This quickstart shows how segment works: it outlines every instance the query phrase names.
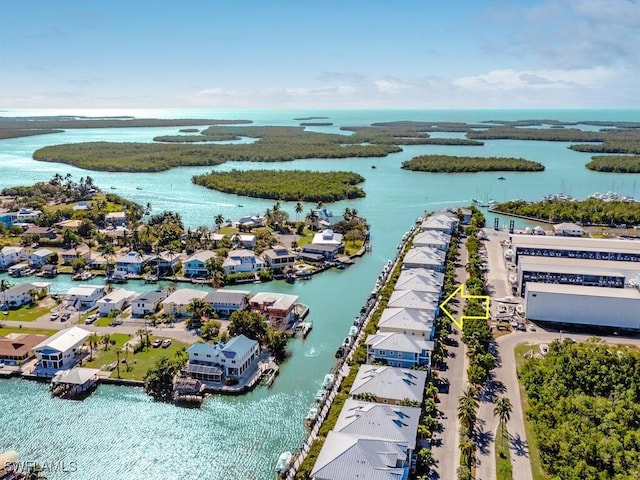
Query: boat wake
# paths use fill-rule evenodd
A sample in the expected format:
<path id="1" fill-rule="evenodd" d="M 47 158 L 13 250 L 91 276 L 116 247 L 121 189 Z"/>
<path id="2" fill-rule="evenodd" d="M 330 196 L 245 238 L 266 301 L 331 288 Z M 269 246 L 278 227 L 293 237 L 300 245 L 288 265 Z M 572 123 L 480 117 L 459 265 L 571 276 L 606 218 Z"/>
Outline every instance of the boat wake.
<path id="1" fill-rule="evenodd" d="M 313 347 L 304 352 L 305 357 L 310 358 L 319 356 L 319 351 L 314 347 Z"/>

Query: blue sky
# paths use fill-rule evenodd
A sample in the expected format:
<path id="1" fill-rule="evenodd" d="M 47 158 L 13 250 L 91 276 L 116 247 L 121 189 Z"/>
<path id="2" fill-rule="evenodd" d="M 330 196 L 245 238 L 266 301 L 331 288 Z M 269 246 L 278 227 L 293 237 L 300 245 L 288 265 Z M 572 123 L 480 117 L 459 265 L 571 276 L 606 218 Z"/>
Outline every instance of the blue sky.
<path id="1" fill-rule="evenodd" d="M 183 2 L 135 0 L 83 1 L 0 0 L 0 108 L 125 108 L 170 107 L 237 108 L 640 108 L 640 0 L 549 0 L 491 1 L 407 0 L 395 3 L 387 0 L 243 1 L 192 0 Z"/>

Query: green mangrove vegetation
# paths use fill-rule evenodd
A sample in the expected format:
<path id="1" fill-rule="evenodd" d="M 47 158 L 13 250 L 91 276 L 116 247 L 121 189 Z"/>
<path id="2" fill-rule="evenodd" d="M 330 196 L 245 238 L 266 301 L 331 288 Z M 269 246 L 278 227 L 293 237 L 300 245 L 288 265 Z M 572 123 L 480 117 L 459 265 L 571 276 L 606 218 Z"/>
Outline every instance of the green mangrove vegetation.
<path id="1" fill-rule="evenodd" d="M 412 171 L 433 172 L 447 173 L 464 172 L 505 171 L 543 171 L 545 166 L 540 163 L 519 158 L 497 157 L 466 157 L 443 155 L 426 155 L 415 157 L 408 161 L 403 162 L 401 168 Z"/>
<path id="2" fill-rule="evenodd" d="M 0 140 L 3 139 L 15 138 L 38 135 L 56 133 L 62 133 L 64 130 L 52 129 L 6 129 L 0 127 Z"/>
<path id="3" fill-rule="evenodd" d="M 306 132 L 303 127 L 237 127 L 215 126 L 207 129 L 198 137 L 220 139 L 220 135 L 243 136 L 259 139 L 255 142 L 244 144 L 206 144 L 190 145 L 161 143 L 163 144 L 94 142 L 49 146 L 36 151 L 33 157 L 37 160 L 65 163 L 91 170 L 118 171 L 160 171 L 180 166 L 212 166 L 228 161 L 259 161 L 263 162 L 290 161 L 297 159 L 316 158 L 382 157 L 402 150 L 398 146 L 388 143 L 372 145 L 361 145 L 359 139 L 342 135 Z"/>
<path id="4" fill-rule="evenodd" d="M 640 173 L 640 155 L 628 155 L 626 156 L 598 156 L 592 157 L 592 160 L 586 164 L 586 167 L 591 170 L 602 172 L 627 173 Z"/>
<path id="5" fill-rule="evenodd" d="M 526 411 L 526 418 L 533 428 L 537 440 L 544 471 L 550 479 L 625 479 L 640 478 L 640 359 L 640 353 L 635 349 L 624 346 L 615 346 L 593 339 L 585 343 L 563 342 L 555 341 L 549 345 L 548 354 L 541 358 L 528 358 L 520 370 L 519 376 L 527 395 L 529 407 Z"/>
<path id="6" fill-rule="evenodd" d="M 532 218 L 546 222 L 576 222 L 587 225 L 616 225 L 620 224 L 635 225 L 640 224 L 640 210 L 637 203 L 619 200 L 613 201 L 605 201 L 600 199 L 590 198 L 582 201 L 552 200 L 546 200 L 535 202 L 527 202 L 523 200 L 515 200 L 497 204 L 492 211 L 497 213 L 512 214 Z"/>
<path id="7" fill-rule="evenodd" d="M 256 170 L 242 171 L 234 169 L 228 172 L 212 172 L 208 174 L 194 176 L 192 180 L 196 184 L 227 193 L 259 198 L 289 201 L 328 202 L 364 197 L 365 193 L 357 184 L 362 183 L 365 179 L 356 173 L 346 172 L 320 172 L 293 170 L 286 170 L 269 171 L 267 175 L 264 170 Z"/>
<path id="8" fill-rule="evenodd" d="M 598 153 L 625 154 L 640 154 L 640 134 L 636 140 L 620 139 L 606 139 L 603 143 L 595 144 L 576 144 L 569 146 L 570 149 L 581 152 Z"/>
<path id="9" fill-rule="evenodd" d="M 157 136 L 152 139 L 156 142 L 173 143 L 193 143 L 202 142 L 225 141 L 239 140 L 240 136 L 230 134 L 221 134 L 199 135 L 169 135 Z"/>

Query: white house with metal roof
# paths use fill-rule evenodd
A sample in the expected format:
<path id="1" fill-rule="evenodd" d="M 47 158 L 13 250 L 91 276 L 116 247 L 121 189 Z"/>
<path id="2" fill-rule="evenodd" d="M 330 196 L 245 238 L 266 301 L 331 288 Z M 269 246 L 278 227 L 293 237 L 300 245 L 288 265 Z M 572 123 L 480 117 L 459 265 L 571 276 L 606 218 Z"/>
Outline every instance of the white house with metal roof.
<path id="1" fill-rule="evenodd" d="M 80 285 L 69 289 L 65 297 L 67 303 L 81 310 L 85 310 L 93 308 L 98 300 L 104 296 L 105 292 L 105 286 L 101 285 Z"/>
<path id="2" fill-rule="evenodd" d="M 435 230 L 427 230 L 417 234 L 412 241 L 413 247 L 428 247 L 446 251 L 448 249 L 451 239 L 451 235 L 447 233 Z"/>
<path id="3" fill-rule="evenodd" d="M 262 270 L 265 268 L 265 264 L 263 260 L 255 255 L 255 254 L 252 250 L 242 249 L 238 249 L 229 251 L 222 265 L 226 274 L 249 272 L 257 272 Z"/>
<path id="4" fill-rule="evenodd" d="M 99 315 L 106 316 L 113 311 L 117 310 L 122 311 L 128 306 L 130 302 L 135 296 L 135 292 L 122 289 L 115 289 L 97 301 L 96 304 L 98 308 Z"/>
<path id="5" fill-rule="evenodd" d="M 185 288 L 177 289 L 161 302 L 164 313 L 169 315 L 182 316 L 187 315 L 187 308 L 192 299 L 196 298 L 200 299 L 204 299 L 208 296 L 208 291 Z"/>
<path id="6" fill-rule="evenodd" d="M 444 274 L 433 270 L 428 270 L 420 268 L 402 269 L 395 285 L 395 290 L 411 290 L 436 294 L 440 298 L 444 280 Z"/>
<path id="7" fill-rule="evenodd" d="M 380 333 L 390 332 L 394 332 L 428 338 L 432 340 L 435 334 L 435 315 L 419 309 L 395 308 L 387 308 L 383 310 L 377 326 Z"/>
<path id="8" fill-rule="evenodd" d="M 146 262 L 148 258 L 135 251 L 132 251 L 127 253 L 116 258 L 115 263 L 116 271 L 122 274 L 134 274 L 136 275 L 141 273 Z"/>
<path id="9" fill-rule="evenodd" d="M 439 301 L 440 297 L 439 293 L 435 293 L 411 290 L 394 290 L 391 295 L 387 304 L 388 308 L 406 308 L 423 310 L 426 312 L 432 312 L 435 317 L 439 310 Z"/>
<path id="10" fill-rule="evenodd" d="M 424 389 L 427 377 L 426 371 L 386 366 L 363 364 L 360 368 L 349 393 L 353 397 L 366 393 L 374 394 L 376 402 L 388 404 L 399 405 L 405 400 L 421 403 L 423 399 Z"/>
<path id="11" fill-rule="evenodd" d="M 446 255 L 444 251 L 428 247 L 413 247 L 407 251 L 403 261 L 403 268 L 421 268 L 434 270 L 440 272 L 444 271 L 445 259 Z"/>
<path id="12" fill-rule="evenodd" d="M 23 247 L 5 246 L 0 251 L 0 269 L 7 269 L 11 266 L 21 261 L 26 259 L 28 255 L 27 249 Z"/>
<path id="13" fill-rule="evenodd" d="M 139 317 L 155 313 L 161 303 L 168 295 L 168 291 L 164 290 L 160 290 L 156 291 L 146 292 L 138 295 L 131 300 L 131 304 L 132 316 Z"/>
<path id="14" fill-rule="evenodd" d="M 226 377 L 235 378 L 240 377 L 258 362 L 260 350 L 258 342 L 242 335 L 233 338 L 227 343 L 220 342 L 216 344 L 198 343 L 194 344 L 186 350 L 190 358 L 184 371 L 190 376 L 199 380 L 217 382 L 223 381 Z"/>
<path id="15" fill-rule="evenodd" d="M 349 398 L 345 402 L 334 427 L 335 431 L 362 437 L 398 441 L 406 443 L 411 451 L 415 451 L 417 432 L 421 409 L 417 407 L 388 405 L 374 402 L 361 401 Z"/>
<path id="16" fill-rule="evenodd" d="M 39 369 L 53 371 L 65 369 L 72 367 L 79 359 L 80 348 L 86 340 L 92 333 L 77 326 L 67 329 L 61 330 L 34 347 L 34 352 L 39 361 L 38 366 Z"/>
<path id="17" fill-rule="evenodd" d="M 409 448 L 405 442 L 365 438 L 334 431 L 330 431 L 318 456 L 311 474 L 312 480 L 338 480 L 355 479 L 378 480 L 406 480 L 409 474 L 410 466 Z"/>
<path id="18" fill-rule="evenodd" d="M 28 255 L 28 260 L 31 267 L 37 268 L 47 263 L 48 259 L 55 253 L 51 250 L 46 248 L 41 248 L 33 252 Z"/>

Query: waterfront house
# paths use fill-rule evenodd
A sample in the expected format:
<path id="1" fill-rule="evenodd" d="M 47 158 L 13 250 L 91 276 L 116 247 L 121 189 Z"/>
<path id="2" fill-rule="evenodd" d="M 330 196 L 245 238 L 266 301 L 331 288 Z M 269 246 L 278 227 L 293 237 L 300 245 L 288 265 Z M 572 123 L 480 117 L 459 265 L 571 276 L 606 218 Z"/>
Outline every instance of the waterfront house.
<path id="1" fill-rule="evenodd" d="M 245 249 L 230 250 L 222 265 L 226 274 L 249 272 L 257 272 L 262 270 L 265 268 L 265 264 L 263 260 L 257 257 L 253 251 Z"/>
<path id="2" fill-rule="evenodd" d="M 406 443 L 410 449 L 409 456 L 415 449 L 418 425 L 421 411 L 419 407 L 401 406 L 394 406 L 371 402 L 360 401 L 350 398 L 346 400 L 334 427 L 334 431 L 361 437 L 395 441 Z"/>
<path id="3" fill-rule="evenodd" d="M 26 259 L 28 254 L 27 249 L 23 247 L 5 246 L 0 251 L 0 269 L 6 270 L 6 269 L 22 260 Z"/>
<path id="4" fill-rule="evenodd" d="M 42 266 L 41 271 L 43 276 L 47 278 L 52 278 L 58 275 L 58 272 L 57 265 L 49 264 L 47 264 Z"/>
<path id="5" fill-rule="evenodd" d="M 43 335 L 27 334 L 21 334 L 13 333 L 4 337 L 0 337 L 0 362 L 10 365 L 21 365 L 26 361 L 34 357 L 34 348 L 48 337 Z"/>
<path id="6" fill-rule="evenodd" d="M 255 246 L 257 239 L 256 235 L 250 234 L 236 234 L 231 237 L 231 242 L 235 245 L 239 245 L 247 249 L 251 249 Z"/>
<path id="7" fill-rule="evenodd" d="M 20 277 L 25 276 L 33 272 L 29 264 L 25 262 L 9 266 L 7 270 L 8 275 L 15 277 Z"/>
<path id="8" fill-rule="evenodd" d="M 39 268 L 47 263 L 49 259 L 54 253 L 53 251 L 46 248 L 41 248 L 33 252 L 28 255 L 28 259 L 29 263 L 32 268 Z"/>
<path id="9" fill-rule="evenodd" d="M 356 398 L 362 394 L 373 394 L 376 402 L 388 404 L 399 405 L 405 400 L 421 404 L 423 400 L 423 393 L 427 377 L 427 371 L 406 369 L 388 366 L 370 365 L 365 364 L 360 367 L 350 391 L 350 395 Z"/>
<path id="10" fill-rule="evenodd" d="M 87 260 L 87 264 L 89 264 L 91 260 L 91 251 L 89 247 L 85 244 L 81 244 L 73 248 L 63 250 L 60 255 L 64 265 L 71 265 L 72 262 L 83 258 Z"/>
<path id="11" fill-rule="evenodd" d="M 428 292 L 409 290 L 394 290 L 389 298 L 387 305 L 388 308 L 396 308 L 417 309 L 435 317 L 437 316 L 439 309 L 439 294 Z"/>
<path id="12" fill-rule="evenodd" d="M 440 272 L 444 271 L 445 259 L 446 254 L 444 251 L 426 247 L 413 247 L 406 252 L 403 263 L 403 268 L 421 268 L 434 270 Z"/>
<path id="13" fill-rule="evenodd" d="M 247 215 L 249 216 L 244 216 L 240 218 L 237 222 L 234 222 L 234 225 L 238 228 L 242 230 L 248 230 L 255 227 L 260 227 L 264 226 L 265 222 L 265 217 L 253 215 Z"/>
<path id="14" fill-rule="evenodd" d="M 460 216 L 462 216 L 461 224 L 468 225 L 471 220 L 473 212 L 470 209 L 462 207 L 450 207 L 444 210 L 448 213 L 455 215 L 457 219 L 460 219 Z"/>
<path id="15" fill-rule="evenodd" d="M 130 301 L 135 297 L 135 292 L 130 291 L 123 289 L 115 289 L 98 300 L 96 304 L 100 316 L 108 316 L 111 312 L 116 310 L 123 311 L 128 306 Z"/>
<path id="16" fill-rule="evenodd" d="M 74 306 L 80 310 L 88 310 L 94 308 L 98 300 L 104 296 L 105 292 L 105 286 L 99 285 L 82 285 L 69 289 L 65 298 L 67 303 Z"/>
<path id="17" fill-rule="evenodd" d="M 123 227 L 127 225 L 127 219 L 126 214 L 123 210 L 119 212 L 110 212 L 105 215 L 105 227 Z"/>
<path id="18" fill-rule="evenodd" d="M 162 308 L 165 314 L 177 316 L 185 316 L 187 313 L 187 308 L 192 299 L 196 298 L 201 299 L 205 299 L 208 294 L 208 291 L 185 288 L 181 288 L 176 290 L 167 297 L 161 302 Z"/>
<path id="19" fill-rule="evenodd" d="M 265 250 L 262 255 L 263 258 L 267 266 L 272 269 L 281 271 L 288 267 L 293 267 L 295 264 L 296 258 L 295 254 L 291 252 L 285 247 L 281 245 L 276 245 L 271 249 Z"/>
<path id="20" fill-rule="evenodd" d="M 249 308 L 253 311 L 263 314 L 271 325 L 286 325 L 295 320 L 296 308 L 299 297 L 295 295 L 265 292 L 261 292 L 255 294 L 249 301 Z"/>
<path id="21" fill-rule="evenodd" d="M 237 290 L 219 289 L 208 293 L 205 299 L 208 303 L 210 303 L 214 311 L 222 318 L 227 318 L 234 312 L 240 310 L 248 309 L 248 300 L 251 296 L 251 292 L 242 290 Z"/>
<path id="22" fill-rule="evenodd" d="M 38 365 L 39 369 L 49 370 L 52 375 L 53 371 L 71 368 L 79 360 L 80 348 L 86 340 L 91 334 L 91 332 L 76 326 L 68 329 L 61 330 L 49 338 L 43 341 L 34 348 L 35 355 L 38 359 Z"/>
<path id="23" fill-rule="evenodd" d="M 301 257 L 308 260 L 315 261 L 314 256 L 321 260 L 333 260 L 345 251 L 345 246 L 343 242 L 343 235 L 335 232 L 330 229 L 325 229 L 320 232 L 315 234 L 312 242 L 303 246 Z"/>
<path id="24" fill-rule="evenodd" d="M 429 367 L 434 344 L 431 340 L 421 337 L 394 332 L 381 332 L 377 334 L 369 335 L 366 340 L 368 358 L 370 362 L 383 362 L 388 365 L 404 368 L 423 366 Z"/>
<path id="25" fill-rule="evenodd" d="M 417 309 L 397 308 L 387 308 L 382 311 L 381 317 L 378 322 L 378 332 L 382 333 L 391 332 L 402 333 L 408 335 L 413 335 L 433 340 L 435 333 L 435 312 L 425 311 Z"/>
<path id="26" fill-rule="evenodd" d="M 154 314 L 160 304 L 168 295 L 168 291 L 162 290 L 143 293 L 135 297 L 131 301 L 132 316 L 137 317 L 141 317 L 147 315 Z"/>
<path id="27" fill-rule="evenodd" d="M 330 430 L 311 472 L 311 480 L 341 480 L 350 479 L 383 480 L 408 480 L 410 465 L 410 453 L 407 442 L 382 440 L 375 438 L 360 437 Z"/>
<path id="28" fill-rule="evenodd" d="M 216 344 L 196 343 L 187 349 L 189 359 L 185 371 L 190 377 L 203 381 L 220 382 L 227 378 L 238 378 L 258 362 L 260 350 L 258 342 L 242 335 L 233 338 L 227 343 L 220 342 Z"/>
<path id="29" fill-rule="evenodd" d="M 448 249 L 451 239 L 451 235 L 437 230 L 427 230 L 417 234 L 412 241 L 413 247 L 427 247 L 445 251 Z"/>
<path id="30" fill-rule="evenodd" d="M 453 233 L 457 227 L 459 222 L 458 218 L 453 214 L 441 212 L 427 217 L 422 223 L 420 227 L 422 231 L 433 230 L 449 234 Z"/>
<path id="31" fill-rule="evenodd" d="M 168 274 L 173 275 L 180 267 L 181 255 L 170 251 L 163 251 L 156 255 L 150 257 L 149 262 L 154 266 L 156 271 L 163 275 Z"/>
<path id="32" fill-rule="evenodd" d="M 433 270 L 428 270 L 420 268 L 414 268 L 410 269 L 402 269 L 395 285 L 395 290 L 411 290 L 430 293 L 441 297 L 441 293 L 444 282 L 444 274 Z"/>
<path id="33" fill-rule="evenodd" d="M 339 245 L 343 243 L 343 235 L 335 232 L 330 229 L 325 229 L 313 235 L 314 236 L 311 243 L 317 245 Z"/>
<path id="34" fill-rule="evenodd" d="M 135 251 L 131 251 L 124 255 L 121 255 L 116 258 L 115 263 L 116 271 L 121 274 L 130 274 L 139 275 L 142 271 L 147 259 L 139 253 Z"/>
<path id="35" fill-rule="evenodd" d="M 195 253 L 186 259 L 183 263 L 184 277 L 194 277 L 198 278 L 202 277 L 206 277 L 210 275 L 209 269 L 207 263 L 210 259 L 216 256 L 215 252 L 208 250 L 204 250 Z"/>
<path id="36" fill-rule="evenodd" d="M 2 298 L 1 296 L 2 303 L 6 305 L 11 309 L 16 309 L 34 302 L 38 290 L 32 283 L 25 283 L 16 285 L 2 292 Z"/>
<path id="37" fill-rule="evenodd" d="M 582 226 L 578 225 L 574 223 L 565 223 L 567 222 L 554 225 L 553 224 L 553 228 L 555 235 L 566 236 L 581 237 L 585 235 L 585 232 Z"/>

